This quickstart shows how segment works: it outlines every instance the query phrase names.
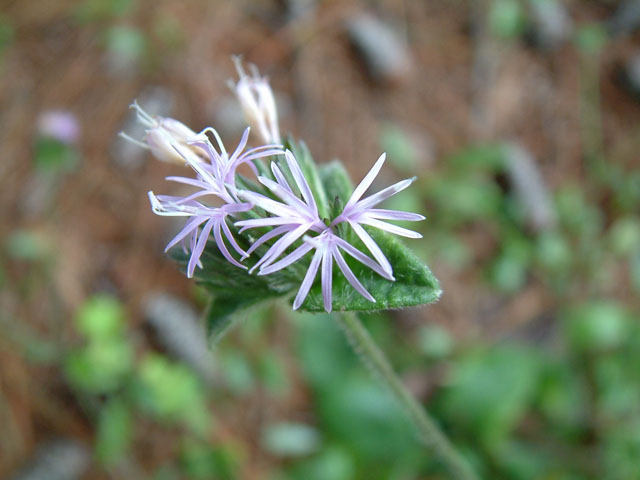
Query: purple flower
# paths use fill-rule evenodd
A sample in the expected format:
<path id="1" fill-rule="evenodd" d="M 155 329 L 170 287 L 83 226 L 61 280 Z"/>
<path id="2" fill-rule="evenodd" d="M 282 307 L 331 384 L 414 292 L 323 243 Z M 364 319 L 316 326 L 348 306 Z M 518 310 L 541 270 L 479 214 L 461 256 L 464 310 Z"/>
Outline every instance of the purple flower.
<path id="1" fill-rule="evenodd" d="M 393 272 L 392 267 L 385 255 L 374 240 L 364 228 L 363 224 L 395 234 L 411 238 L 421 238 L 422 234 L 385 222 L 386 220 L 420 221 L 426 218 L 420 214 L 399 211 L 371 208 L 408 187 L 416 178 L 406 179 L 384 189 L 377 193 L 363 199 L 360 198 L 370 186 L 378 174 L 386 158 L 387 154 L 383 153 L 369 172 L 355 189 L 340 215 L 332 221 L 331 227 L 346 221 L 353 229 L 386 273 L 393 279 Z"/>
<path id="2" fill-rule="evenodd" d="M 62 143 L 69 145 L 76 142 L 80 133 L 80 127 L 76 117 L 72 112 L 61 110 L 51 110 L 40 113 L 37 122 L 38 130 L 40 135 L 52 138 Z"/>
<path id="3" fill-rule="evenodd" d="M 202 267 L 200 260 L 210 234 L 212 231 L 216 245 L 224 257 L 231 263 L 240 268 L 247 269 L 244 265 L 240 264 L 230 253 L 223 239 L 223 234 L 233 249 L 244 258 L 249 255 L 238 245 L 225 219 L 230 215 L 248 211 L 253 207 L 250 203 L 244 203 L 226 204 L 220 207 L 208 207 L 188 197 L 156 196 L 152 192 L 148 192 L 149 197 L 154 213 L 164 216 L 182 216 L 191 217 L 180 232 L 172 239 L 166 247 L 165 252 L 181 241 L 186 251 L 186 242 L 188 242 L 191 255 L 187 267 L 187 277 L 192 278 L 196 266 Z"/>
<path id="4" fill-rule="evenodd" d="M 265 267 L 272 263 L 289 247 L 310 230 L 320 233 L 327 227 L 319 217 L 317 205 L 312 192 L 293 154 L 287 150 L 285 156 L 289 169 L 302 196 L 302 200 L 296 195 L 280 169 L 274 162 L 270 165 L 276 181 L 271 180 L 265 177 L 259 177 L 259 181 L 276 195 L 282 202 L 270 198 L 255 192 L 245 191 L 238 192 L 241 197 L 273 215 L 269 217 L 238 221 L 235 225 L 242 227 L 241 232 L 251 228 L 266 227 L 275 227 L 253 243 L 248 253 L 252 253 L 259 246 L 276 237 L 282 235 L 267 251 L 251 270 L 252 271 L 259 267 Z"/>
<path id="5" fill-rule="evenodd" d="M 250 131 L 249 126 L 245 129 L 238 145 L 233 153 L 229 155 L 219 135 L 215 129 L 208 127 L 201 132 L 193 139 L 188 142 L 189 145 L 197 147 L 204 151 L 207 155 L 210 161 L 206 168 L 211 174 L 221 185 L 230 187 L 235 195 L 235 174 L 238 167 L 243 164 L 247 163 L 257 175 L 257 171 L 252 162 L 254 160 L 274 155 L 279 155 L 283 153 L 282 145 L 274 144 L 263 145 L 245 151 L 247 144 Z M 210 132 L 216 140 L 219 150 L 216 150 L 205 133 Z M 192 157 L 191 161 L 187 161 L 191 165 L 197 159 Z"/>
<path id="6" fill-rule="evenodd" d="M 376 301 L 357 278 L 346 262 L 340 250 L 341 249 L 360 262 L 389 280 L 393 280 L 376 262 L 333 233 L 331 228 L 327 227 L 324 231 L 315 237 L 304 236 L 304 243 L 291 253 L 275 263 L 260 269 L 259 275 L 267 275 L 287 267 L 300 259 L 310 251 L 316 249 L 293 304 L 294 310 L 299 308 L 306 298 L 321 264 L 321 280 L 323 301 L 326 312 L 332 312 L 332 288 L 333 260 L 337 262 L 338 267 L 348 281 L 363 297 L 372 302 Z"/>

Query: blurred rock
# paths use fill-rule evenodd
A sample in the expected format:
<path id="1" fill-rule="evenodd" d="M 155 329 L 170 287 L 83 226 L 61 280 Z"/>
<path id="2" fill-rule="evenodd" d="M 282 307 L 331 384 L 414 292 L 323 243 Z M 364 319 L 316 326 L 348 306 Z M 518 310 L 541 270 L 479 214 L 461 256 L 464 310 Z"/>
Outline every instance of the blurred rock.
<path id="1" fill-rule="evenodd" d="M 88 468 L 90 463 L 90 451 L 83 445 L 71 440 L 59 439 L 46 444 L 39 447 L 34 455 L 20 471 L 10 478 L 12 480 L 72 480 L 81 478 Z"/>
<path id="2" fill-rule="evenodd" d="M 111 154 L 113 161 L 119 166 L 131 171 L 139 169 L 142 165 L 147 155 L 147 150 L 119 136 L 114 139 L 111 149 Z M 150 115 L 169 116 L 175 101 L 174 95 L 167 89 L 163 87 L 148 87 L 141 92 L 135 99 Z M 121 130 L 131 137 L 142 141 L 145 134 L 145 127 L 137 121 L 135 112 L 131 110 Z"/>
<path id="3" fill-rule="evenodd" d="M 44 172 L 36 171 L 26 180 L 21 197 L 22 201 L 18 203 L 18 208 L 21 215 L 28 219 L 33 219 L 48 213 L 55 204 L 55 198 L 60 181 L 57 177 Z"/>
<path id="4" fill-rule="evenodd" d="M 630 92 L 640 99 L 640 52 L 636 52 L 627 60 L 622 69 L 622 81 Z"/>
<path id="5" fill-rule="evenodd" d="M 315 10 L 317 5 L 317 0 L 286 0 L 286 7 L 288 15 L 291 20 L 295 20 L 307 17 L 312 14 Z"/>
<path id="6" fill-rule="evenodd" d="M 571 36 L 573 25 L 568 12 L 561 0 L 529 0 L 529 8 L 532 27 L 530 34 L 532 40 L 535 45 L 541 48 L 549 50 L 555 49 L 565 42 Z"/>
<path id="7" fill-rule="evenodd" d="M 624 35 L 632 33 L 640 28 L 640 0 L 626 0 L 628 1 L 621 2 L 614 13 L 606 23 L 606 29 L 610 35 Z"/>
<path id="8" fill-rule="evenodd" d="M 407 79 L 412 69 L 413 62 L 407 43 L 389 25 L 369 14 L 359 13 L 350 18 L 347 23 L 347 31 L 349 39 L 362 59 L 369 73 L 374 81 L 382 83 L 400 83 Z"/>
<path id="9" fill-rule="evenodd" d="M 551 195 L 532 155 L 520 145 L 515 142 L 504 146 L 505 171 L 517 199 L 523 208 L 528 224 L 537 232 L 553 228 L 557 222 L 556 213 Z"/>
<path id="10" fill-rule="evenodd" d="M 437 156 L 437 147 L 434 140 L 428 132 L 413 125 L 401 125 L 389 123 L 382 126 L 379 134 L 381 150 L 386 152 L 390 163 L 403 174 L 415 175 L 433 166 Z"/>
<path id="11" fill-rule="evenodd" d="M 213 354 L 208 350 L 207 334 L 200 322 L 197 313 L 185 302 L 171 295 L 160 292 L 156 292 L 149 295 L 144 302 L 144 314 L 147 322 L 153 329 L 159 341 L 171 354 L 191 367 L 208 384 L 213 384 L 216 376 Z"/>
<path id="12" fill-rule="evenodd" d="M 209 104 L 208 113 L 208 117 L 213 119 L 212 126 L 216 129 L 223 138 L 239 136 L 247 126 L 242 110 L 236 98 L 231 96 L 226 96 L 222 98 L 217 98 Z"/>

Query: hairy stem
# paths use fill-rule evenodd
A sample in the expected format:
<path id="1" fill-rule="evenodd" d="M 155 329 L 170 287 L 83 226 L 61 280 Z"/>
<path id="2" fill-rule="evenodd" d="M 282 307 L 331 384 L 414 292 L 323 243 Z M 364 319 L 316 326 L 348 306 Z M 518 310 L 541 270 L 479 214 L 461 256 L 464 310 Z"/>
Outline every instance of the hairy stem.
<path id="1" fill-rule="evenodd" d="M 478 478 L 460 454 L 441 431 L 435 422 L 408 390 L 394 371 L 385 355 L 377 346 L 355 313 L 349 312 L 340 315 L 336 315 L 336 319 L 342 326 L 351 344 L 367 366 L 384 382 L 409 415 L 417 429 L 421 443 L 433 452 L 449 470 L 453 478 L 461 480 L 477 480 Z"/>

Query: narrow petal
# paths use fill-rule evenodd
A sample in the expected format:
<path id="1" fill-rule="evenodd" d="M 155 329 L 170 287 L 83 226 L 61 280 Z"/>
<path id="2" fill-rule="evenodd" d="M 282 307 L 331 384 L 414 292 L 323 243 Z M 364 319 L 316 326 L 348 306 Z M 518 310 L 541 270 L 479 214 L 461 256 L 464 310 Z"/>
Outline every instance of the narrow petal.
<path id="1" fill-rule="evenodd" d="M 298 218 L 286 217 L 267 217 L 269 218 L 264 218 L 245 220 L 239 221 L 234 224 L 237 226 L 241 226 L 240 233 L 244 232 L 245 230 L 253 228 L 262 227 L 281 225 L 298 224 L 299 220 Z"/>
<path id="2" fill-rule="evenodd" d="M 323 248 L 321 278 L 323 302 L 326 311 L 331 313 L 332 307 L 332 269 L 333 265 L 332 258 L 331 249 Z"/>
<path id="3" fill-rule="evenodd" d="M 293 309 L 296 310 L 300 307 L 306 298 L 315 278 L 323 253 L 322 250 L 317 250 L 314 255 L 310 263 L 309 267 L 298 292 L 295 298 L 293 305 Z"/>
<path id="4" fill-rule="evenodd" d="M 241 264 L 235 259 L 233 257 L 228 250 L 223 240 L 221 232 L 221 226 L 224 222 L 224 219 L 220 219 L 215 223 L 215 227 L 213 230 L 215 240 L 218 248 L 222 254 L 229 262 L 238 267 L 243 269 L 247 269 L 247 267 Z"/>
<path id="5" fill-rule="evenodd" d="M 280 155 L 284 152 L 280 149 L 273 149 L 271 150 L 267 150 L 250 153 L 248 152 L 241 156 L 242 163 L 252 160 L 276 155 Z"/>
<path id="6" fill-rule="evenodd" d="M 271 199 L 263 195 L 253 192 L 243 190 L 238 194 L 243 198 L 268 212 L 278 216 L 285 216 L 294 217 L 298 216 L 298 212 L 290 206 Z"/>
<path id="7" fill-rule="evenodd" d="M 365 213 L 372 218 L 384 220 L 416 221 L 425 220 L 425 216 L 415 213 L 394 210 L 376 209 L 370 209 Z"/>
<path id="8" fill-rule="evenodd" d="M 295 195 L 291 189 L 284 175 L 276 163 L 277 162 L 272 162 L 271 165 L 271 169 L 274 176 L 279 185 L 288 190 L 291 194 Z"/>
<path id="9" fill-rule="evenodd" d="M 277 262 L 269 265 L 269 266 L 260 269 L 258 275 L 267 275 L 275 272 L 285 268 L 289 266 L 297 261 L 303 257 L 308 252 L 313 249 L 313 246 L 308 243 L 303 243 L 303 244 L 294 250 L 294 251 Z"/>
<path id="10" fill-rule="evenodd" d="M 392 279 L 393 277 L 393 270 L 391 264 L 375 241 L 358 222 L 349 222 L 350 225 L 381 267 Z"/>
<path id="11" fill-rule="evenodd" d="M 188 220 L 184 227 L 167 245 L 165 249 L 165 253 L 188 235 L 198 228 L 207 218 L 199 216 L 194 216 Z"/>
<path id="12" fill-rule="evenodd" d="M 317 207 L 311 190 L 297 161 L 291 152 L 288 149 L 285 153 L 285 157 L 290 170 L 299 188 L 301 193 L 310 209 L 317 215 Z"/>
<path id="13" fill-rule="evenodd" d="M 253 253 L 259 246 L 272 239 L 291 230 L 290 226 L 286 225 L 282 225 L 284 226 L 279 226 L 266 233 L 263 235 L 251 245 L 247 252 L 249 254 Z"/>
<path id="14" fill-rule="evenodd" d="M 268 188 L 290 206 L 303 210 L 309 208 L 302 201 L 291 192 L 291 190 L 283 187 L 278 183 L 271 180 L 265 177 L 259 177 L 258 179 L 262 184 Z"/>
<path id="15" fill-rule="evenodd" d="M 374 180 L 377 176 L 383 165 L 386 158 L 386 153 L 383 153 L 378 159 L 374 165 L 356 188 L 345 206 L 345 210 L 349 207 L 353 206 L 357 202 L 359 201 L 362 196 L 371 185 Z"/>
<path id="16" fill-rule="evenodd" d="M 344 250 L 350 255 L 365 265 L 370 268 L 383 277 L 395 282 L 395 278 L 383 269 L 373 260 L 339 237 L 335 237 L 334 241 L 335 241 L 338 246 Z"/>
<path id="17" fill-rule="evenodd" d="M 199 235 L 197 242 L 193 248 L 189 262 L 188 261 L 187 276 L 192 279 L 196 264 L 200 263 L 200 258 L 205 247 L 210 233 L 213 226 L 216 220 L 212 219 L 207 221 Z"/>
<path id="18" fill-rule="evenodd" d="M 196 155 L 190 150 L 186 148 L 182 148 L 174 142 L 172 142 L 172 146 L 177 153 L 209 184 L 212 186 L 217 186 L 218 182 L 203 166 Z"/>
<path id="19" fill-rule="evenodd" d="M 363 216 L 360 221 L 360 223 L 368 225 L 398 235 L 410 238 L 422 238 L 421 234 L 417 232 L 401 227 L 365 216 Z"/>
<path id="20" fill-rule="evenodd" d="M 308 229 L 308 225 L 301 225 L 283 236 L 271 246 L 271 247 L 256 264 L 252 267 L 252 271 L 262 265 L 267 266 L 272 263 L 289 247 L 305 233 Z"/>
<path id="21" fill-rule="evenodd" d="M 200 188 L 204 189 L 208 189 L 212 186 L 200 180 L 185 177 L 173 176 L 169 176 L 164 179 L 171 181 L 186 184 Z"/>
<path id="22" fill-rule="evenodd" d="M 333 250 L 333 255 L 339 268 L 344 275 L 348 282 L 365 298 L 370 301 L 374 303 L 376 302 L 375 298 L 366 290 L 362 284 L 353 273 L 349 267 L 341 254 L 337 248 Z"/>
<path id="23" fill-rule="evenodd" d="M 230 157 L 228 161 L 233 162 L 240 155 L 246 146 L 247 144 L 250 131 L 250 127 L 247 127 L 244 131 L 240 141 L 236 149 Z"/>
<path id="24" fill-rule="evenodd" d="M 354 206 L 353 210 L 359 212 L 369 209 L 374 206 L 410 186 L 416 178 L 414 178 L 401 181 L 391 186 L 386 188 L 381 191 L 362 200 Z"/>
<path id="25" fill-rule="evenodd" d="M 237 242 L 234 237 L 229 227 L 226 222 L 226 218 L 222 218 L 221 223 L 222 229 L 227 239 L 236 252 L 241 255 L 243 259 L 250 255 L 242 249 Z"/>

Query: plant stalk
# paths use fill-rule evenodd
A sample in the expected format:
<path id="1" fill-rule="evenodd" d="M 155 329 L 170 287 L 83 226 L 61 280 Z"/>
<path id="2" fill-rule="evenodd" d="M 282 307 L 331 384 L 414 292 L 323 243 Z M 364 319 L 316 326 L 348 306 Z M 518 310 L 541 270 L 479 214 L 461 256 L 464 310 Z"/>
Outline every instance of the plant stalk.
<path id="1" fill-rule="evenodd" d="M 478 480 L 477 476 L 422 406 L 408 390 L 393 369 L 385 354 L 381 351 L 354 312 L 347 312 L 335 317 L 343 328 L 350 342 L 363 361 L 387 386 L 409 415 L 417 429 L 421 443 L 433 452 L 449 470 L 453 478 L 461 480 Z"/>

